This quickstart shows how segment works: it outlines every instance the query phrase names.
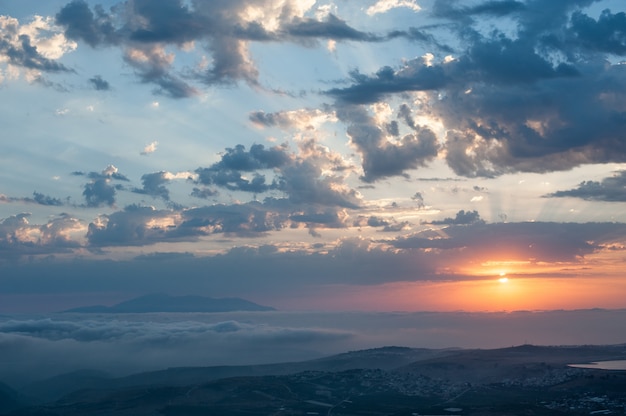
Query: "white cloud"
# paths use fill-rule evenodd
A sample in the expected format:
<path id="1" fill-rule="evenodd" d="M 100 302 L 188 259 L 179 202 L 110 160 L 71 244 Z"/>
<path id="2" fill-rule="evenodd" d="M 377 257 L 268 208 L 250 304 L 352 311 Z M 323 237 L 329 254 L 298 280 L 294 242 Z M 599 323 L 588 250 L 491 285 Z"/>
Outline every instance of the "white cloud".
<path id="1" fill-rule="evenodd" d="M 155 152 L 157 149 L 158 141 L 154 141 L 149 144 L 145 146 L 143 150 L 140 154 L 143 155 L 148 155 Z"/>
<path id="2" fill-rule="evenodd" d="M 408 8 L 416 12 L 421 10 L 421 7 L 412 0 L 380 0 L 366 10 L 366 13 L 371 16 L 381 13 L 385 13 L 392 9 L 402 7 Z"/>

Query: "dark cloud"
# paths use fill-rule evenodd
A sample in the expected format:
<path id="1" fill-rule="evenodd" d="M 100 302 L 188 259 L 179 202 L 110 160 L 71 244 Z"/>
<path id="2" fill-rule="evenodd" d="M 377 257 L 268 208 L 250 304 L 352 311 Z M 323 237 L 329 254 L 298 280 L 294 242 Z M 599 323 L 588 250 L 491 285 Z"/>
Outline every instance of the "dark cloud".
<path id="1" fill-rule="evenodd" d="M 172 222 L 170 218 L 173 212 L 160 210 L 150 207 L 135 205 L 131 205 L 110 215 L 103 215 L 98 220 L 89 224 L 86 236 L 89 244 L 94 247 L 105 246 L 121 246 L 148 245 L 163 241 L 174 240 L 178 238 L 172 230 Z"/>
<path id="2" fill-rule="evenodd" d="M 182 222 L 175 231 L 175 235 L 190 237 L 222 233 L 227 235 L 247 237 L 260 237 L 271 231 L 281 230 L 287 222 L 287 215 L 270 209 L 264 204 L 257 202 L 251 202 L 246 204 L 227 205 L 219 204 L 185 210 L 182 214 Z"/>
<path id="3" fill-rule="evenodd" d="M 89 81 L 92 85 L 97 91 L 107 91 L 111 89 L 111 88 L 110 84 L 99 75 L 94 76 L 94 77 L 89 79 Z"/>
<path id="4" fill-rule="evenodd" d="M 391 94 L 412 91 L 423 91 L 436 90 L 445 86 L 449 82 L 443 67 L 439 66 L 428 66 L 420 59 L 411 61 L 401 69 L 395 70 L 388 66 L 382 68 L 372 76 L 364 75 L 355 70 L 350 74 L 353 85 L 343 88 L 335 88 L 328 90 L 326 94 L 342 102 L 357 104 L 366 104 L 376 102 Z"/>
<path id="5" fill-rule="evenodd" d="M 116 187 L 109 184 L 106 179 L 97 179 L 84 185 L 83 195 L 85 199 L 87 206 L 94 207 L 105 205 L 113 206 L 115 203 Z"/>
<path id="6" fill-rule="evenodd" d="M 438 51 L 446 53 L 453 53 L 454 49 L 447 45 L 438 42 L 435 36 L 422 29 L 414 27 L 411 27 L 406 30 L 395 30 L 388 33 L 385 38 L 387 40 L 399 38 L 403 38 L 408 40 L 425 44 L 430 48 L 434 47 Z"/>
<path id="7" fill-rule="evenodd" d="M 206 199 L 219 195 L 219 192 L 210 188 L 204 187 L 202 188 L 194 187 L 192 191 L 191 196 L 202 199 Z"/>
<path id="8" fill-rule="evenodd" d="M 375 216 L 371 216 L 364 221 L 365 217 L 361 217 L 355 222 L 354 226 L 359 226 L 366 225 L 371 227 L 382 228 L 381 232 L 398 232 L 403 230 L 409 227 L 410 225 L 408 221 L 397 222 L 394 218 L 385 219 Z"/>
<path id="9" fill-rule="evenodd" d="M 619 171 L 614 176 L 605 178 L 600 181 L 584 181 L 579 184 L 578 187 L 570 190 L 559 191 L 546 195 L 546 197 L 571 197 L 596 201 L 621 202 L 626 202 L 626 171 Z"/>
<path id="10" fill-rule="evenodd" d="M 597 21 L 579 11 L 574 12 L 571 19 L 571 29 L 577 40 L 579 40 L 583 47 L 588 49 L 622 56 L 626 55 L 626 13 L 622 12 L 612 14 L 610 10 L 604 10 Z"/>
<path id="11" fill-rule="evenodd" d="M 248 152 L 243 145 L 238 145 L 234 148 L 227 148 L 220 162 L 214 166 L 219 169 L 224 169 L 244 171 L 251 171 L 263 169 L 268 169 L 279 168 L 285 165 L 290 161 L 290 157 L 285 146 L 278 146 L 267 149 L 262 144 L 253 144 Z"/>
<path id="12" fill-rule="evenodd" d="M 582 224 L 568 223 L 504 223 L 488 224 L 478 221 L 472 224 L 459 226 L 454 225 L 445 229 L 445 236 L 429 231 L 397 238 L 393 243 L 395 247 L 406 249 L 441 249 L 455 254 L 457 260 L 448 260 L 458 262 L 468 261 L 475 262 L 497 258 L 536 262 L 577 262 L 587 255 L 603 249 L 604 245 L 623 240 L 626 229 L 625 224 L 603 223 L 586 223 Z"/>
<path id="13" fill-rule="evenodd" d="M 141 179 L 143 186 L 141 189 L 133 189 L 133 192 L 141 194 L 149 195 L 155 198 L 161 198 L 165 201 L 170 201 L 169 190 L 164 186 L 170 182 L 167 172 L 161 171 L 142 175 Z"/>
<path id="14" fill-rule="evenodd" d="M 69 39 L 81 40 L 94 47 L 105 45 L 115 44 L 120 41 L 120 36 L 115 28 L 113 24 L 113 17 L 105 12 L 101 6 L 96 6 L 93 13 L 87 3 L 82 0 L 74 0 L 63 7 L 56 15 L 56 22 L 65 28 L 65 34 Z"/>
<path id="15" fill-rule="evenodd" d="M 12 203 L 12 202 L 36 204 L 46 206 L 61 206 L 65 205 L 63 200 L 34 191 L 32 198 L 28 197 L 20 198 L 22 197 L 9 197 L 0 194 L 0 202 L 7 202 Z"/>
<path id="16" fill-rule="evenodd" d="M 459 210 L 454 218 L 446 218 L 440 221 L 433 221 L 432 224 L 449 225 L 464 225 L 479 224 L 483 224 L 486 222 L 480 218 L 480 214 L 476 211 L 469 211 Z"/>
<path id="17" fill-rule="evenodd" d="M 120 184 L 112 184 L 112 180 L 125 181 L 129 181 L 127 177 L 119 172 L 115 166 L 109 165 L 106 169 L 101 172 L 91 172 L 87 173 L 81 172 L 73 172 L 72 175 L 77 176 L 86 176 L 91 179 L 91 182 L 84 184 L 83 194 L 87 206 L 92 207 L 99 207 L 105 205 L 114 206 L 116 201 L 116 191 L 124 188 Z"/>
<path id="18" fill-rule="evenodd" d="M 34 193 L 33 191 L 33 200 L 37 203 L 41 205 L 52 206 L 60 206 L 64 205 L 63 201 L 61 199 L 52 197 L 35 191 Z"/>
<path id="19" fill-rule="evenodd" d="M 323 21 L 307 18 L 297 18 L 286 24 L 283 30 L 290 36 L 297 38 L 307 38 L 324 39 L 345 40 L 368 41 L 378 41 L 380 38 L 372 34 L 361 32 L 351 27 L 343 20 L 329 13 Z"/>
<path id="20" fill-rule="evenodd" d="M 290 205 L 334 206 L 354 208 L 360 205 L 357 192 L 344 186 L 341 177 L 322 173 L 324 169 L 340 171 L 347 168 L 339 155 L 329 152 L 312 140 L 300 142 L 300 155 L 290 153 L 285 146 L 278 146 L 267 149 L 262 145 L 252 145 L 248 152 L 242 144 L 226 150 L 220 161 L 207 168 L 199 168 L 195 171 L 198 175 L 197 182 L 203 185 L 212 185 L 234 191 L 242 191 L 257 194 L 274 190 L 286 193 Z M 266 178 L 266 170 L 272 170 L 274 177 L 270 183 Z"/>
<path id="21" fill-rule="evenodd" d="M 199 168 L 195 170 L 198 175 L 198 183 L 205 185 L 213 185 L 231 190 L 238 190 L 257 194 L 280 188 L 278 182 L 267 183 L 265 175 L 253 171 L 279 168 L 290 162 L 291 158 L 284 147 L 274 147 L 266 150 L 263 145 L 253 144 L 248 152 L 242 144 L 232 148 L 227 148 L 220 161 L 207 168 Z M 251 179 L 245 178 L 241 172 L 254 172 Z"/>
<path id="22" fill-rule="evenodd" d="M 417 192 L 410 198 L 416 202 L 419 209 L 424 208 L 425 206 L 424 198 L 421 192 Z"/>
<path id="23" fill-rule="evenodd" d="M 416 127 L 415 133 L 408 134 L 396 141 L 387 140 L 386 134 L 362 106 L 341 106 L 337 112 L 339 118 L 349 123 L 347 131 L 351 142 L 361 154 L 364 174 L 362 178 L 365 182 L 374 182 L 383 178 L 400 175 L 406 175 L 406 170 L 422 167 L 437 156 L 439 148 L 435 134 L 427 127 Z"/>
<path id="24" fill-rule="evenodd" d="M 270 190 L 277 189 L 279 185 L 275 182 L 267 183 L 265 175 L 254 173 L 251 179 L 244 178 L 240 172 L 230 170 L 224 171 L 208 168 L 196 169 L 196 173 L 198 173 L 199 183 L 206 185 L 214 185 L 235 191 L 235 190 L 257 194 L 266 192 Z"/>
<path id="25" fill-rule="evenodd" d="M 347 215 L 342 216 L 340 212 L 329 210 L 325 212 L 314 212 L 293 214 L 289 217 L 291 221 L 299 222 L 308 224 L 311 229 L 319 226 L 323 226 L 326 228 L 344 228 L 348 225 L 345 222 Z"/>
<path id="26" fill-rule="evenodd" d="M 516 12 L 522 11 L 527 6 L 522 2 L 513 0 L 493 1 L 488 1 L 471 6 L 466 6 L 456 7 L 457 2 L 453 1 L 440 0 L 436 0 L 433 6 L 433 15 L 436 17 L 459 20 L 466 20 L 472 16 L 478 16 L 482 15 L 486 16 L 501 17 L 509 15 Z"/>

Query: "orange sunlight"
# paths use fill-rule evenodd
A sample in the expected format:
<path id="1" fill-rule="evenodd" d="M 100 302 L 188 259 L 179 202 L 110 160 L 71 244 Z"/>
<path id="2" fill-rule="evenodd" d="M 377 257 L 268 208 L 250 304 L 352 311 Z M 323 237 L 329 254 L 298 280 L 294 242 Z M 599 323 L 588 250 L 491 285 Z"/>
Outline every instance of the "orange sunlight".
<path id="1" fill-rule="evenodd" d="M 626 307 L 626 301 L 623 295 L 626 291 L 626 283 L 623 278 L 615 277 L 581 278 L 553 277 L 528 277 L 509 275 L 505 281 L 498 275 L 491 278 L 468 281 L 442 282 L 408 282 L 366 286 L 334 285 L 321 290 L 320 296 L 311 301 L 310 292 L 275 301 L 279 308 L 295 310 L 319 309 L 336 310 L 405 311 L 468 311 L 466 312 L 572 309 L 589 309 L 596 308 L 617 309 Z"/>

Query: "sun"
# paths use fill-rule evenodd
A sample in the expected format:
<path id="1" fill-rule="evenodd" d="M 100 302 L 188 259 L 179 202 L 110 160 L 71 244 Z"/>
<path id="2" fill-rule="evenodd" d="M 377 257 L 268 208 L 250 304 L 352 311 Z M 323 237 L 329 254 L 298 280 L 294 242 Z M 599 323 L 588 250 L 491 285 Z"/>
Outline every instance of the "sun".
<path id="1" fill-rule="evenodd" d="M 506 276 L 506 272 L 500 272 L 499 274 L 500 278 L 497 280 L 501 283 L 507 283 L 509 279 Z"/>

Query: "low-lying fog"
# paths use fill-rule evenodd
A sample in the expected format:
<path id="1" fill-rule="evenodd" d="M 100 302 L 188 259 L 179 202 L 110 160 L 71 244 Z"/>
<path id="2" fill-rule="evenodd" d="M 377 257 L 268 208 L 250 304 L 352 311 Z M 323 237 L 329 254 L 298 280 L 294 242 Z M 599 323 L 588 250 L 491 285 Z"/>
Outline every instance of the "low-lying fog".
<path id="1" fill-rule="evenodd" d="M 452 312 L 448 313 L 286 312 L 187 313 L 173 314 L 86 314 L 0 315 L 0 380 L 14 386 L 80 369 L 97 369 L 116 376 L 170 367 L 254 364 L 305 360 L 347 351 L 392 345 L 431 348 L 461 347 L 466 348 L 493 348 L 524 344 L 551 345 L 616 344 L 625 342 L 624 329 L 626 310 L 581 310 L 573 311 L 478 313 Z"/>

